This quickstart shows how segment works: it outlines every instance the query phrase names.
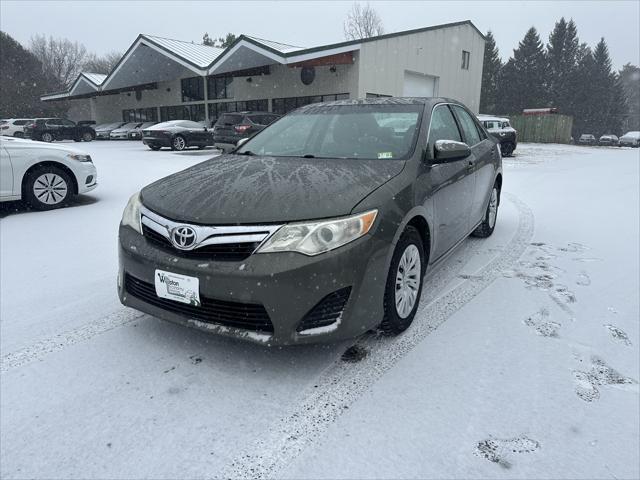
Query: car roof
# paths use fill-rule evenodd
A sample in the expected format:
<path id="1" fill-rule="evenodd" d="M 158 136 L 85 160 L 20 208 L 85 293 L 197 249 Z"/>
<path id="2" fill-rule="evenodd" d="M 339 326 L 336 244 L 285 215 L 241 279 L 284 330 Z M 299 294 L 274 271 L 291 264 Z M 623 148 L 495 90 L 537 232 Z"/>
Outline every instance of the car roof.
<path id="1" fill-rule="evenodd" d="M 480 115 L 477 115 L 478 120 L 483 121 L 498 121 L 500 122 L 509 121 L 509 119 L 505 117 L 499 117 L 488 115 L 478 114 Z"/>

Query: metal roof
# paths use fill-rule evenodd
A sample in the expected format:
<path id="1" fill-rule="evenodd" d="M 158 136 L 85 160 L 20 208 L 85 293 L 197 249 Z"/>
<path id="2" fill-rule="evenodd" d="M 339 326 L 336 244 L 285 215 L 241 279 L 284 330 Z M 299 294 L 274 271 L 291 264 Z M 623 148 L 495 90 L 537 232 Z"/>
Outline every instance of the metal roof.
<path id="1" fill-rule="evenodd" d="M 221 48 L 172 39 L 144 34 L 140 36 L 149 41 L 201 69 L 205 69 L 225 50 Z"/>
<path id="2" fill-rule="evenodd" d="M 107 76 L 107 75 L 104 74 L 92 73 L 83 72 L 82 75 L 88 79 L 91 82 L 97 86 L 99 86 L 103 83 Z"/>
<path id="3" fill-rule="evenodd" d="M 260 38 L 246 35 L 243 35 L 245 38 L 253 40 L 265 46 L 278 51 L 282 53 L 286 53 L 293 52 L 306 49 L 305 47 L 295 46 Z"/>

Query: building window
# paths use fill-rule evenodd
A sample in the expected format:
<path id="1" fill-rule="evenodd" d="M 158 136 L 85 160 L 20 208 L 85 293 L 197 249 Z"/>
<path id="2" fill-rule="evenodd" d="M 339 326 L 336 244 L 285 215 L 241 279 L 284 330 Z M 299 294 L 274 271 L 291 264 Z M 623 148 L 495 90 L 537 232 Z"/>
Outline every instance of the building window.
<path id="1" fill-rule="evenodd" d="M 162 122 L 173 120 L 191 120 L 196 122 L 205 120 L 205 108 L 204 104 L 197 104 L 193 105 L 188 105 L 168 106 L 160 107 L 160 116 Z"/>
<path id="2" fill-rule="evenodd" d="M 204 100 L 204 81 L 202 77 L 192 77 L 190 78 L 182 79 L 181 81 L 182 101 L 185 102 L 200 101 Z"/>
<path id="3" fill-rule="evenodd" d="M 134 122 L 157 122 L 157 109 L 154 107 L 150 108 L 128 109 L 122 111 L 122 120 L 127 123 Z"/>
<path id="4" fill-rule="evenodd" d="M 470 52 L 462 50 L 462 64 L 461 68 L 465 70 L 467 70 L 469 69 L 470 59 Z"/>
<path id="5" fill-rule="evenodd" d="M 207 78 L 207 91 L 209 99 L 220 99 L 233 98 L 233 76 L 211 76 Z"/>
<path id="6" fill-rule="evenodd" d="M 274 113 L 283 114 L 300 107 L 309 104 L 327 102 L 349 98 L 349 94 L 343 93 L 345 94 L 335 94 L 312 96 L 277 98 L 272 100 L 272 110 Z"/>
<path id="7" fill-rule="evenodd" d="M 261 111 L 268 112 L 268 99 L 261 99 L 259 100 L 254 100 L 235 102 L 228 102 L 210 103 L 208 104 L 209 114 L 209 119 L 213 125 L 221 114 L 229 112 L 254 111 Z"/>

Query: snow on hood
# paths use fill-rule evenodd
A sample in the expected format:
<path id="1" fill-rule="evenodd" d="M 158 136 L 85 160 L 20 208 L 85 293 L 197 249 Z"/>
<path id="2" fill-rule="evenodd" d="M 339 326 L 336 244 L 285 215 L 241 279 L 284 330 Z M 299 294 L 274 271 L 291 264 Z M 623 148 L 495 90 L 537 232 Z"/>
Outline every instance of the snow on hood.
<path id="1" fill-rule="evenodd" d="M 50 150 L 56 150 L 73 154 L 88 155 L 88 153 L 84 151 L 64 145 L 60 144 L 55 144 L 46 142 L 36 141 L 28 139 L 23 139 L 12 137 L 0 137 L 2 142 L 6 142 L 3 146 L 8 147 L 13 143 L 27 144 L 32 147 L 37 149 Z"/>
<path id="2" fill-rule="evenodd" d="M 401 172 L 406 162 L 399 161 L 318 159 L 229 155 L 222 155 L 162 179 L 144 188 L 141 193 L 143 205 L 159 214 L 175 221 L 216 225 L 275 223 L 325 218 L 348 215 L 363 198 Z"/>

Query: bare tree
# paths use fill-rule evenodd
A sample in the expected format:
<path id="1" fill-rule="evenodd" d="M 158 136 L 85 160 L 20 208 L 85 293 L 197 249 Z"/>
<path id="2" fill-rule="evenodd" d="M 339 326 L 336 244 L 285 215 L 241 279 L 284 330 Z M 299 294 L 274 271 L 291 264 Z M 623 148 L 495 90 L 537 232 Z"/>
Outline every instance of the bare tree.
<path id="1" fill-rule="evenodd" d="M 113 51 L 108 53 L 103 56 L 99 56 L 93 53 L 88 54 L 83 64 L 82 69 L 84 72 L 104 74 L 109 74 L 118 62 L 122 56 L 122 53 Z"/>
<path id="2" fill-rule="evenodd" d="M 363 6 L 359 3 L 354 3 L 351 9 L 347 15 L 347 18 L 343 25 L 345 38 L 348 40 L 353 40 L 371 37 L 383 34 L 384 30 L 381 19 L 375 10 L 368 3 Z"/>
<path id="3" fill-rule="evenodd" d="M 83 45 L 63 38 L 55 39 L 52 37 L 47 38 L 42 35 L 36 35 L 31 38 L 29 50 L 41 61 L 44 75 L 49 75 L 56 80 L 58 89 L 66 89 L 71 85 L 81 70 L 87 54 L 86 49 Z"/>

